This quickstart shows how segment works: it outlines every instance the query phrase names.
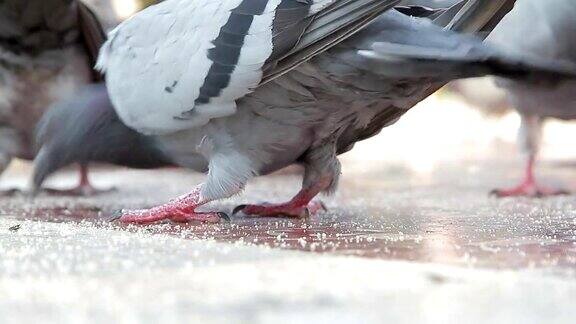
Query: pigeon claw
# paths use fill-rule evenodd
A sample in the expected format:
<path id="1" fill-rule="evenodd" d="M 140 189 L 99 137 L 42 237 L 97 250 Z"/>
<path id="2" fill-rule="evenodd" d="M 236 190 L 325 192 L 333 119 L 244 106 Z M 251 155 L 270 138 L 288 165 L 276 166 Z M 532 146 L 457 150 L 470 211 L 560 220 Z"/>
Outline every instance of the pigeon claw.
<path id="1" fill-rule="evenodd" d="M 217 213 L 221 220 L 223 220 L 227 222 L 231 222 L 231 220 L 228 214 L 223 212 L 217 212 Z"/>
<path id="2" fill-rule="evenodd" d="M 233 216 L 239 213 L 240 212 L 241 212 L 246 208 L 249 206 L 245 204 L 241 205 L 240 205 L 234 208 L 232 214 Z"/>
<path id="3" fill-rule="evenodd" d="M 292 203 L 280 204 L 245 205 L 240 205 L 233 209 L 233 216 L 241 212 L 247 216 L 260 217 L 279 217 L 302 218 L 308 218 L 319 213 L 321 211 L 327 211 L 326 205 L 319 201 L 313 201 L 305 205 L 301 205 Z"/>
<path id="4" fill-rule="evenodd" d="M 562 195 L 568 195 L 571 193 L 569 191 L 560 189 L 555 189 L 537 186 L 536 184 L 522 184 L 518 186 L 510 189 L 496 189 L 491 191 L 490 195 L 500 198 L 511 197 L 517 197 L 540 198 Z"/>
<path id="5" fill-rule="evenodd" d="M 117 210 L 112 213 L 112 215 L 106 220 L 109 222 L 114 222 L 120 219 L 123 215 L 123 210 Z"/>
<path id="6" fill-rule="evenodd" d="M 204 223 L 218 223 L 222 221 L 230 222 L 230 218 L 225 212 L 195 212 L 176 210 L 161 210 L 146 209 L 142 210 L 121 210 L 114 213 L 109 219 L 110 222 L 119 221 L 126 224 L 133 224 L 144 225 L 164 221 L 170 221 L 176 223 L 203 222 Z"/>

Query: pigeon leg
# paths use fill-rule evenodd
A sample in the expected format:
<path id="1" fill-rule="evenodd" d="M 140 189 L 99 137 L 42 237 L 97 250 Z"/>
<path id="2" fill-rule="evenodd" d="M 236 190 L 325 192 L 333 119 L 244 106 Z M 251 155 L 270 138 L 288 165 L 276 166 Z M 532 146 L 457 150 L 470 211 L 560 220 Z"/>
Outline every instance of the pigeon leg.
<path id="1" fill-rule="evenodd" d="M 534 168 L 535 160 L 534 156 L 531 156 L 528 161 L 525 172 L 524 180 L 517 186 L 509 189 L 501 189 L 493 190 L 492 193 L 494 195 L 501 198 L 506 197 L 518 197 L 522 196 L 527 197 L 543 197 L 548 196 L 569 194 L 568 191 L 548 188 L 537 185 L 534 175 Z"/>
<path id="2" fill-rule="evenodd" d="M 208 203 L 233 196 L 242 190 L 247 182 L 253 175 L 253 170 L 252 161 L 238 152 L 234 152 L 230 150 L 225 154 L 219 153 L 217 149 L 214 149 L 213 154 L 210 160 L 210 169 L 205 183 L 198 186 L 189 193 L 162 205 L 148 209 L 138 210 L 124 210 L 119 213 L 117 218 L 122 222 L 127 223 L 146 224 L 166 220 L 170 220 L 174 222 L 183 222 L 196 221 L 212 223 L 217 223 L 223 219 L 229 221 L 228 214 L 221 212 L 200 212 L 195 209 Z"/>
<path id="3" fill-rule="evenodd" d="M 303 185 L 301 191 L 289 201 L 285 203 L 275 204 L 247 205 L 242 205 L 235 208 L 233 213 L 235 214 L 241 211 L 246 215 L 250 216 L 271 217 L 295 217 L 300 218 L 315 214 L 322 210 L 327 210 L 323 203 L 312 200 L 322 191 L 333 192 L 337 184 L 340 173 L 340 164 L 336 156 L 336 149 L 333 141 L 327 141 L 326 145 L 319 146 L 309 151 L 303 158 L 303 164 L 305 168 Z"/>
<path id="4" fill-rule="evenodd" d="M 84 164 L 80 164 L 80 179 L 78 184 L 76 187 L 69 189 L 64 189 L 46 188 L 41 190 L 51 195 L 60 196 L 92 196 L 96 195 L 111 192 L 116 190 L 114 188 L 106 189 L 98 189 L 92 186 L 88 176 L 88 166 Z"/>
<path id="5" fill-rule="evenodd" d="M 527 162 L 523 181 L 518 186 L 508 189 L 501 189 L 493 190 L 492 194 L 498 197 L 539 197 L 566 194 L 569 192 L 563 190 L 557 190 L 540 186 L 536 182 L 534 174 L 534 168 L 540 145 L 542 136 L 542 129 L 543 121 L 541 117 L 530 115 L 521 114 L 521 124 L 518 136 L 518 142 L 522 151 L 527 155 Z"/>
<path id="6" fill-rule="evenodd" d="M 180 223 L 192 221 L 199 221 L 203 222 L 216 223 L 223 219 L 228 220 L 228 216 L 224 213 L 218 212 L 196 212 L 195 209 L 211 201 L 205 200 L 201 198 L 202 184 L 191 192 L 162 205 L 148 209 L 136 210 L 122 210 L 117 217 L 122 223 L 147 224 L 165 220 L 169 220 Z"/>
<path id="7" fill-rule="evenodd" d="M 321 202 L 313 200 L 319 193 L 329 187 L 332 180 L 331 177 L 324 177 L 307 188 L 303 188 L 296 196 L 286 203 L 274 204 L 267 203 L 260 205 L 242 205 L 235 208 L 233 214 L 241 212 L 249 216 L 272 217 L 292 217 L 301 218 L 316 214 L 322 210 L 327 211 L 325 205 Z"/>

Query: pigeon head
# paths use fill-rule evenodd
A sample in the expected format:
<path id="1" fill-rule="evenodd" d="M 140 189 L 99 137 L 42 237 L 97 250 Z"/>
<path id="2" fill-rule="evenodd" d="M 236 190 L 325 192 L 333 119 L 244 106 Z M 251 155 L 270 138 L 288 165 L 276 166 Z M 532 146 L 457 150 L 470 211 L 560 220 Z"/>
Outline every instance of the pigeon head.
<path id="1" fill-rule="evenodd" d="M 55 104 L 43 117 L 38 126 L 36 139 L 39 149 L 35 162 L 35 170 L 33 180 L 34 188 L 39 188 L 48 176 L 61 168 L 74 163 L 86 164 L 90 162 L 101 162 L 134 168 L 155 168 L 173 165 L 170 160 L 156 145 L 154 138 L 143 135 L 129 128 L 122 123 L 115 111 L 109 98 L 105 85 L 101 84 L 86 86 L 73 98 Z"/>

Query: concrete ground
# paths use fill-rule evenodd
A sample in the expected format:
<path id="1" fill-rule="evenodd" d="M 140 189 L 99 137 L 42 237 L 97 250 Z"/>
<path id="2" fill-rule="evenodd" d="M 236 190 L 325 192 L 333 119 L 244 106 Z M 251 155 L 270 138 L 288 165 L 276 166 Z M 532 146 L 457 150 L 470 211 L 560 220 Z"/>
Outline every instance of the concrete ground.
<path id="1" fill-rule="evenodd" d="M 0 318 L 2 323 L 182 322 L 215 323 L 265 323 L 274 322 L 303 323 L 573 323 L 576 314 L 576 200 L 574 195 L 541 199 L 496 199 L 486 194 L 493 188 L 511 184 L 521 175 L 510 138 L 515 131 L 504 121 L 484 120 L 473 113 L 450 109 L 450 101 L 442 101 L 442 110 L 424 109 L 344 157 L 343 178 L 337 196 L 325 199 L 330 211 L 307 219 L 253 219 L 237 216 L 229 223 L 214 225 L 205 224 L 128 226 L 107 222 L 106 218 L 116 209 L 154 205 L 185 192 L 204 177 L 184 170 L 139 171 L 116 169 L 96 169 L 92 177 L 100 187 L 117 187 L 117 191 L 90 198 L 39 197 L 34 200 L 20 196 L 0 199 Z M 209 207 L 228 212 L 239 203 L 284 200 L 298 190 L 299 178 L 294 169 L 254 180 L 242 195 Z M 542 164 L 538 174 L 545 183 L 566 185 L 576 190 L 576 172 L 559 153 L 572 154 L 559 143 L 551 143 L 545 152 L 548 161 Z M 2 178 L 2 188 L 26 184 L 29 167 L 16 166 Z M 75 173 L 67 170 L 53 179 L 52 184 L 64 186 L 74 183 Z M 432 118 L 458 119 L 439 128 L 422 128 Z M 492 139 L 478 139 L 485 129 L 495 129 Z M 553 139 L 560 138 L 564 126 L 552 129 Z"/>

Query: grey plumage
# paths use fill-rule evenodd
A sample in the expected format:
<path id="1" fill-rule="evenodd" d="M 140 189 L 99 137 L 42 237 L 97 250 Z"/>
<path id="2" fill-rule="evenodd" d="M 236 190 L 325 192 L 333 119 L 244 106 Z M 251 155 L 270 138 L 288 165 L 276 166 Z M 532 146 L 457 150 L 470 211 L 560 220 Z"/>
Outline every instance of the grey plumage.
<path id="1" fill-rule="evenodd" d="M 571 78 L 575 74 L 574 65 L 568 62 L 560 61 L 552 61 L 524 55 L 509 56 L 502 52 L 479 43 L 475 38 L 467 38 L 457 34 L 451 34 L 442 35 L 442 39 L 434 32 L 426 33 L 421 31 L 404 28 L 401 32 L 389 32 L 392 30 L 397 31 L 402 29 L 392 24 L 391 28 L 384 28 L 390 35 L 383 36 L 384 41 L 374 43 L 370 51 L 361 51 L 361 55 L 371 58 L 373 62 L 366 63 L 377 73 L 391 77 L 402 78 L 435 78 L 439 80 L 450 80 L 491 74 L 495 75 L 502 74 L 508 79 L 518 79 L 522 82 L 533 84 L 554 84 L 560 81 Z M 428 39 L 427 43 L 420 41 L 419 36 Z"/>
<path id="2" fill-rule="evenodd" d="M 494 29 L 504 16 L 508 14 L 510 10 L 514 7 L 516 1 L 500 1 L 469 0 L 465 2 L 461 9 L 451 21 L 445 26 L 450 29 L 459 32 L 473 32 L 477 34 L 483 34 L 484 37 Z"/>
<path id="3" fill-rule="evenodd" d="M 70 0 L 5 0 L 0 3 L 0 132 L 3 138 L 0 142 L 1 173 L 13 157 L 33 160 L 35 153 L 33 144 L 35 124 L 53 102 L 71 95 L 79 86 L 100 78 L 91 68 L 97 55 L 97 51 L 104 39 L 104 33 L 93 13 L 81 2 Z"/>
<path id="4" fill-rule="evenodd" d="M 396 101 L 388 100 L 382 102 L 383 106 L 379 110 L 364 127 L 350 126 L 343 133 L 340 142 L 338 152 L 345 152 L 351 149 L 356 141 L 363 140 L 378 134 L 382 128 L 393 124 L 409 109 L 445 85 L 446 80 L 423 79 L 415 77 L 411 80 L 403 78 L 393 78 L 387 81 L 394 91 L 399 95 Z M 490 1 L 473 1 L 474 6 L 466 6 L 469 2 L 465 0 L 446 8 L 443 14 L 434 20 L 435 24 L 446 28 L 458 25 L 460 29 L 470 31 L 471 26 L 476 26 L 478 32 L 477 36 L 483 38 L 496 26 L 492 17 L 504 17 L 509 11 L 516 1 L 501 0 L 497 2 L 501 5 L 496 5 Z M 454 48 L 459 46 L 461 42 L 468 42 L 470 38 L 459 36 L 453 33 L 437 33 L 438 29 L 430 28 L 435 35 L 430 35 L 431 39 L 419 36 L 420 31 L 424 33 L 430 29 L 426 27 L 421 30 L 409 27 L 410 23 L 404 22 L 406 30 L 399 30 L 412 36 L 412 41 L 423 42 L 422 45 L 433 48 L 445 46 Z M 361 80 L 367 79 L 367 83 L 375 83 L 370 77 L 365 76 L 366 72 L 361 75 Z M 373 40 L 360 49 L 369 49 L 375 41 Z M 471 7 L 475 15 L 467 13 L 461 13 Z M 485 10 L 479 10 L 478 5 L 486 5 Z M 465 17 L 469 17 L 470 26 L 466 24 Z M 483 20 L 484 25 L 478 23 Z M 422 25 L 428 22 L 421 21 Z M 349 80 L 351 84 L 355 80 Z M 402 42 L 410 41 L 409 39 Z M 384 38 L 380 40 L 388 40 Z"/>
<path id="5" fill-rule="evenodd" d="M 94 10 L 81 0 L 5 0 L 0 3 L 0 173 L 4 170 L 13 158 L 34 159 L 37 153 L 37 148 L 34 142 L 36 124 L 53 103 L 65 101 L 77 94 L 82 87 L 92 83 L 102 81 L 102 75 L 93 69 L 101 46 L 106 38 L 105 32 Z M 81 163 L 80 186 L 74 189 L 54 192 L 76 195 L 97 193 L 89 184 L 85 159 L 77 159 Z M 120 149 L 116 162 L 121 162 Z M 67 115 L 73 116 L 75 112 L 71 111 Z M 76 122 L 68 117 L 67 122 Z M 65 160 L 65 154 L 58 159 Z"/>
<path id="6" fill-rule="evenodd" d="M 502 25 L 498 27 L 497 32 L 489 41 L 500 48 L 512 54 L 525 53 L 545 59 L 560 60 L 576 63 L 576 22 L 574 18 L 576 11 L 576 3 L 568 0 L 555 0 L 544 3 L 532 0 L 525 0 L 519 3 L 511 15 L 504 20 Z M 568 82 L 564 86 L 557 88 L 540 87 L 520 81 L 508 81 L 502 80 L 501 85 L 508 89 L 516 108 L 524 114 L 565 119 L 576 119 L 576 110 L 573 104 L 576 100 L 576 96 L 572 90 L 576 88 L 574 82 Z"/>
<path id="7" fill-rule="evenodd" d="M 314 35 L 315 28 L 304 30 L 304 35 L 291 51 L 262 67 L 263 76 L 258 85 L 246 91 L 234 101 L 233 111 L 229 106 L 221 106 L 222 94 L 211 99 L 209 106 L 195 105 L 190 111 L 189 120 L 180 122 L 167 118 L 181 107 L 168 101 L 185 98 L 178 90 L 162 94 L 166 100 L 157 107 L 150 101 L 159 99 L 153 93 L 165 85 L 145 83 L 147 73 L 157 81 L 167 76 L 152 73 L 157 66 L 146 60 L 147 50 L 160 56 L 161 49 L 156 48 L 157 44 L 138 38 L 138 48 L 130 43 L 138 33 L 136 27 L 155 15 L 155 9 L 164 14 L 163 18 L 170 17 L 167 13 L 179 1 L 172 1 L 147 12 L 114 32 L 112 40 L 105 45 L 99 64 L 107 68 L 108 86 L 112 100 L 121 120 L 134 129 L 155 139 L 150 143 L 177 164 L 201 171 L 208 169 L 208 179 L 201 189 L 202 202 L 228 197 L 242 190 L 250 178 L 269 173 L 294 163 L 305 165 L 304 192 L 333 191 L 337 186 L 340 169 L 337 155 L 350 149 L 358 141 L 374 135 L 384 127 L 392 124 L 413 106 L 452 78 L 463 76 L 476 76 L 493 73 L 503 76 L 563 76 L 563 69 L 547 64 L 537 64 L 519 59 L 511 59 L 481 44 L 481 40 L 458 35 L 435 25 L 429 20 L 413 18 L 394 11 L 380 12 L 383 7 L 367 12 L 358 21 L 338 30 L 326 30 L 327 35 L 320 34 L 309 42 L 307 35 Z M 456 44 L 468 44 L 484 53 L 490 53 L 490 59 L 462 52 L 454 67 L 458 73 L 427 75 L 391 75 L 373 66 L 381 60 L 360 55 L 360 51 L 373 51 L 377 43 L 394 43 L 398 45 L 412 45 L 435 50 L 423 57 L 394 52 L 396 57 L 416 63 L 431 59 L 441 63 L 455 64 L 450 54 Z M 499 1 L 500 6 L 495 6 L 493 1 L 473 1 L 477 5 L 486 5 L 486 11 L 472 5 L 471 14 L 457 15 L 458 29 L 488 31 L 494 24 L 492 17 L 498 17 L 509 10 L 511 1 Z M 341 19 L 349 19 L 337 5 L 335 11 L 320 12 L 319 18 L 333 13 L 336 20 L 320 21 L 322 26 L 337 26 Z M 186 94 L 193 92 L 198 83 L 190 83 Z M 199 67 L 208 63 L 202 55 L 197 63 Z M 492 67 L 494 57 L 500 65 L 497 69 Z M 146 88 L 136 90 L 134 82 Z M 49 172 L 37 176 L 40 182 Z M 131 59 L 118 53 L 132 54 Z M 153 35 L 160 42 L 163 35 Z M 235 66 L 244 71 L 241 62 Z M 469 29 L 465 21 L 473 22 Z M 162 52 L 169 58 L 172 52 Z"/>
<path id="8" fill-rule="evenodd" d="M 35 172 L 35 177 L 41 177 L 48 172 L 76 162 L 83 164 L 91 162 L 101 162 L 136 168 L 154 168 L 173 165 L 169 158 L 155 148 L 154 138 L 143 136 L 127 127 L 120 121 L 111 104 L 103 84 L 94 84 L 80 89 L 76 95 L 60 102 L 47 112 L 43 117 L 37 129 L 38 142 L 44 144 L 36 157 L 36 163 L 38 167 Z M 41 179 L 33 178 L 34 183 L 42 183 Z M 67 136 L 74 133 L 76 136 Z"/>
<path id="9" fill-rule="evenodd" d="M 297 38 L 293 45 L 288 47 L 281 57 L 275 58 L 274 63 L 264 67 L 265 74 L 261 82 L 263 84 L 289 71 L 299 64 L 321 53 L 360 30 L 371 22 L 379 15 L 392 7 L 399 1 L 383 1 L 363 0 L 361 1 L 341 1 L 342 5 L 336 6 L 311 20 L 309 25 L 304 25 L 301 36 Z"/>
<path id="10" fill-rule="evenodd" d="M 563 60 L 576 64 L 576 2 L 568 0 L 550 0 L 546 1 L 530 0 L 524 0 L 519 2 L 509 16 L 502 21 L 489 41 L 503 50 L 514 55 L 519 53 L 528 54 L 550 60 Z M 500 195 L 539 195 L 556 192 L 552 190 L 541 189 L 534 181 L 532 168 L 539 150 L 543 121 L 548 117 L 568 120 L 576 119 L 576 81 L 564 82 L 556 87 L 546 87 L 517 80 L 501 80 L 497 83 L 507 91 L 511 103 L 521 116 L 522 123 L 519 134 L 519 144 L 528 161 L 527 177 L 524 182 L 517 190 L 497 191 Z"/>
<path id="11" fill-rule="evenodd" d="M 399 5 L 402 6 L 421 6 L 435 9 L 438 8 L 447 8 L 455 4 L 460 2 L 462 0 L 402 0 Z"/>
<path id="12" fill-rule="evenodd" d="M 72 46 L 77 44 L 82 36 L 79 31 L 78 10 L 77 4 L 70 0 L 21 1 L 13 0 L 5 0 L 0 5 L 0 15 L 1 19 L 0 40 L 3 50 L 18 53 L 33 55 L 38 55 L 44 51 L 57 50 L 67 46 Z"/>

